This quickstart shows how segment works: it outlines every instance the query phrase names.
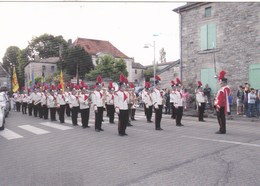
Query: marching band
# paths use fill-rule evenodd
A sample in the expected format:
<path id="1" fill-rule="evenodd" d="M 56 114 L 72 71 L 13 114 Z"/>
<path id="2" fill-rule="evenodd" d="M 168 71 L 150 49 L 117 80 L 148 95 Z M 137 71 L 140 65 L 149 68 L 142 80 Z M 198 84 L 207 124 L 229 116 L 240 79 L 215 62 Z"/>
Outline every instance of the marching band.
<path id="1" fill-rule="evenodd" d="M 80 112 L 82 128 L 89 128 L 89 120 L 90 110 L 92 107 L 95 114 L 95 131 L 97 132 L 104 131 L 102 127 L 103 115 L 105 109 L 109 118 L 109 123 L 114 124 L 115 113 L 118 115 L 118 132 L 120 136 L 125 136 L 127 126 L 133 126 L 130 121 L 135 121 L 135 113 L 138 102 L 138 98 L 135 92 L 135 87 L 131 82 L 130 86 L 126 77 L 120 74 L 120 84 L 109 82 L 106 92 L 100 74 L 97 78 L 96 84 L 93 91 L 90 91 L 88 86 L 82 81 L 80 85 L 75 85 L 72 83 L 68 84 L 63 92 L 62 85 L 54 86 L 49 86 L 37 84 L 32 91 L 29 87 L 26 92 L 23 86 L 21 94 L 18 91 L 13 94 L 13 98 L 16 104 L 16 111 L 19 112 L 22 104 L 22 113 L 27 115 L 27 106 L 29 116 L 39 117 L 47 120 L 50 112 L 50 121 L 56 121 L 56 114 L 58 113 L 60 123 L 65 123 L 65 114 L 71 116 L 73 125 L 78 126 L 77 119 Z M 144 105 L 144 112 L 148 123 L 152 123 L 153 108 L 155 116 L 154 118 L 155 126 L 155 130 L 164 130 L 161 128 L 162 112 L 164 104 L 164 93 L 161 89 L 161 79 L 157 74 L 155 77 L 155 86 L 153 90 L 151 90 L 150 82 L 145 82 L 145 86 L 141 93 L 141 98 Z M 224 77 L 225 73 L 224 70 L 219 76 L 219 80 L 220 88 L 215 99 L 215 106 L 217 114 L 217 117 L 220 128 L 217 134 L 226 134 L 226 123 L 225 116 L 229 109 L 227 101 L 227 97 L 230 93 L 230 89 L 227 85 L 227 79 Z M 179 78 L 176 78 L 176 84 L 172 79 L 171 83 L 172 89 L 170 93 L 170 101 L 172 113 L 171 118 L 176 120 L 176 126 L 184 126 L 181 121 L 183 116 L 184 102 L 182 84 Z M 196 93 L 196 102 L 199 121 L 205 121 L 203 115 L 205 110 L 206 98 L 203 92 L 202 83 L 198 80 L 198 86 L 195 91 Z"/>

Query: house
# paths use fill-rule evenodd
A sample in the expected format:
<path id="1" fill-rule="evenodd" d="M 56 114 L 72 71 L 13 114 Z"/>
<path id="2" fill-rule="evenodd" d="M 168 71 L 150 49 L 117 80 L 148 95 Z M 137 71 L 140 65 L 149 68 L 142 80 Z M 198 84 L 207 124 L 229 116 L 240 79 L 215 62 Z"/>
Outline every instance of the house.
<path id="1" fill-rule="evenodd" d="M 11 77 L 9 73 L 3 68 L 2 63 L 0 63 L 0 89 L 7 88 L 7 90 L 10 90 L 11 88 Z"/>
<path id="2" fill-rule="evenodd" d="M 180 78 L 180 67 L 179 69 L 180 64 L 180 60 L 176 60 L 176 61 L 167 62 L 165 63 L 161 63 L 156 65 L 156 73 L 161 79 L 161 88 L 165 89 L 166 88 L 170 88 L 171 86 L 171 81 L 174 80 L 174 82 L 176 78 Z M 153 65 L 149 65 L 145 67 L 148 68 L 154 68 L 154 66 Z M 154 78 L 151 78 L 151 86 L 153 83 Z"/>
<path id="3" fill-rule="evenodd" d="M 132 66 L 134 59 L 127 56 L 119 50 L 108 41 L 91 39 L 82 38 L 78 38 L 73 42 L 73 46 L 80 46 L 85 49 L 86 52 L 91 55 L 93 64 L 96 65 L 96 62 L 98 58 L 103 56 L 106 55 L 110 55 L 117 59 L 123 59 L 126 63 L 128 74 L 128 78 L 129 82 L 134 82 L 134 78 L 132 76 Z"/>
<path id="4" fill-rule="evenodd" d="M 30 61 L 26 64 L 24 68 L 25 80 L 25 86 L 29 88 L 32 81 L 32 76 L 34 76 L 34 78 L 40 77 L 44 77 L 45 79 L 49 78 L 57 71 L 57 67 L 56 63 L 60 60 L 59 57 L 53 57 L 42 59 L 40 59 L 36 57 L 34 61 Z"/>
<path id="5" fill-rule="evenodd" d="M 132 62 L 132 71 L 131 71 L 133 82 L 134 82 L 136 86 L 142 86 L 144 83 L 144 72 L 146 69 L 146 67 L 141 64 L 137 62 Z"/>
<path id="6" fill-rule="evenodd" d="M 260 89 L 260 39 L 259 35 L 260 27 L 260 7 L 258 2 L 232 2 L 228 3 L 210 2 L 190 2 L 183 6 L 177 8 L 172 10 L 180 15 L 180 31 L 181 35 L 180 39 L 181 49 L 181 59 L 180 63 L 181 79 L 185 86 L 195 89 L 198 80 L 200 80 L 204 86 L 207 82 L 215 93 L 217 89 L 217 79 L 213 77 L 218 75 L 221 70 L 224 70 L 228 79 L 228 84 L 235 88 L 248 82 L 256 89 Z"/>

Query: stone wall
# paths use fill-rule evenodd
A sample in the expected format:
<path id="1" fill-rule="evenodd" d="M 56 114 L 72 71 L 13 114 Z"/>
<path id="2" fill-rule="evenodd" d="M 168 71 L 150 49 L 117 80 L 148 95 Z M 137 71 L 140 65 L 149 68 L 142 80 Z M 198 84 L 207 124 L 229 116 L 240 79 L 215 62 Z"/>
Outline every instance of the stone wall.
<path id="1" fill-rule="evenodd" d="M 249 70 L 249 64 L 260 64 L 260 39 L 259 35 L 260 25 L 260 3 L 248 3 L 211 3 L 197 7 L 181 12 L 181 43 L 182 57 L 181 55 L 182 63 L 183 83 L 187 86 L 200 80 L 201 75 L 200 73 L 202 68 L 214 68 L 214 51 L 215 53 L 216 69 L 217 75 L 222 69 L 227 72 L 226 78 L 227 77 L 231 86 L 235 88 L 245 82 L 248 82 Z M 201 52 L 200 45 L 200 27 L 208 23 L 215 23 L 217 27 L 216 50 L 206 51 Z M 208 18 L 204 17 L 205 8 L 210 6 L 212 7 L 212 16 Z M 195 88 L 196 83 L 192 84 Z"/>

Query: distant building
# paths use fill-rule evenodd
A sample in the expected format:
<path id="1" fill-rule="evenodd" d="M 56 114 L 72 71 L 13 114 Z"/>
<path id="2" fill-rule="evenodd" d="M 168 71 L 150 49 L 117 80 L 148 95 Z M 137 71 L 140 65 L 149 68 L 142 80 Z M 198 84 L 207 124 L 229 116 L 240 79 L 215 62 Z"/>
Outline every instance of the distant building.
<path id="1" fill-rule="evenodd" d="M 255 88 L 260 89 L 260 39 L 259 35 L 260 31 L 260 3 L 254 2 L 237 2 L 223 3 L 214 2 L 210 3 L 206 2 L 190 2 L 183 6 L 177 8 L 172 10 L 180 15 L 180 31 L 181 35 L 180 39 L 181 45 L 181 75 L 184 85 L 194 89 L 197 85 L 197 81 L 200 80 L 204 86 L 207 82 L 215 93 L 217 89 L 217 79 L 213 76 L 218 75 L 221 70 L 226 71 L 229 84 L 235 88 L 248 82 Z"/>
<path id="2" fill-rule="evenodd" d="M 59 61 L 59 57 L 49 57 L 51 58 L 41 59 L 37 59 L 37 58 L 33 61 L 28 62 L 24 68 L 25 78 L 25 87 L 30 87 L 30 83 L 32 82 L 32 76 L 34 76 L 34 78 L 40 77 L 44 77 L 44 79 L 46 79 L 50 77 L 57 71 L 57 67 L 56 63 Z"/>
<path id="3" fill-rule="evenodd" d="M 144 72 L 146 69 L 146 67 L 139 63 L 132 62 L 132 76 L 133 82 L 134 82 L 136 86 L 142 86 L 144 83 Z"/>
<path id="4" fill-rule="evenodd" d="M 74 46 L 80 46 L 85 49 L 86 52 L 91 55 L 93 64 L 96 66 L 96 62 L 99 57 L 106 55 L 110 55 L 117 59 L 123 59 L 126 63 L 128 74 L 128 79 L 130 82 L 134 82 L 134 78 L 132 76 L 132 68 L 133 58 L 130 58 L 123 53 L 114 46 L 108 41 L 98 40 L 82 38 L 77 38 L 73 43 Z"/>

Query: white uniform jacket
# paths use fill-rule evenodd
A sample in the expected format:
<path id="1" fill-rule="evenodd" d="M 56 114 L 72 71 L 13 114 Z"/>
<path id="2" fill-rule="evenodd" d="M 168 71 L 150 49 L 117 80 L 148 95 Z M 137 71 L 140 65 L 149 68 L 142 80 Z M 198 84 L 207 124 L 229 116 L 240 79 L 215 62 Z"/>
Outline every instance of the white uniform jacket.
<path id="1" fill-rule="evenodd" d="M 70 108 L 74 107 L 78 107 L 79 105 L 79 103 L 78 96 L 71 94 L 69 98 L 69 102 Z"/>
<path id="2" fill-rule="evenodd" d="M 170 103 L 174 103 L 176 99 L 176 91 L 171 91 L 170 96 Z"/>
<path id="3" fill-rule="evenodd" d="M 196 100 L 199 106 L 200 106 L 200 103 L 205 103 L 206 102 L 206 98 L 203 92 L 197 92 L 196 95 Z"/>
<path id="4" fill-rule="evenodd" d="M 79 97 L 79 103 L 80 109 L 85 109 L 89 108 L 89 94 L 80 94 Z"/>
<path id="5" fill-rule="evenodd" d="M 50 108 L 55 108 L 56 107 L 55 102 L 55 97 L 50 94 L 48 94 L 47 97 L 47 107 Z"/>
<path id="6" fill-rule="evenodd" d="M 114 105 L 114 95 L 115 94 L 111 93 L 108 92 L 106 97 L 106 101 L 107 105 Z"/>
<path id="7" fill-rule="evenodd" d="M 63 94 L 58 94 L 57 97 L 57 107 L 59 107 L 61 105 L 66 105 L 65 95 Z"/>
<path id="8" fill-rule="evenodd" d="M 103 107 L 103 103 L 102 99 L 103 95 L 101 92 L 95 90 L 92 94 L 92 99 L 94 110 L 97 110 L 97 107 Z"/>
<path id="9" fill-rule="evenodd" d="M 128 110 L 128 98 L 126 92 L 121 91 L 117 91 L 115 94 L 114 105 L 115 103 L 115 108 L 121 110 Z"/>
<path id="10" fill-rule="evenodd" d="M 153 105 L 152 97 L 151 94 L 146 91 L 143 91 L 142 98 L 143 101 L 147 108 L 148 107 Z"/>
<path id="11" fill-rule="evenodd" d="M 176 92 L 176 98 L 174 104 L 174 105 L 176 108 L 178 107 L 182 107 L 185 105 L 183 104 L 184 100 L 181 92 L 177 91 Z"/>
<path id="12" fill-rule="evenodd" d="M 160 91 L 161 90 L 159 90 L 155 88 L 152 93 L 152 96 L 153 104 L 155 108 L 158 108 L 158 105 L 162 105 L 163 96 Z"/>

